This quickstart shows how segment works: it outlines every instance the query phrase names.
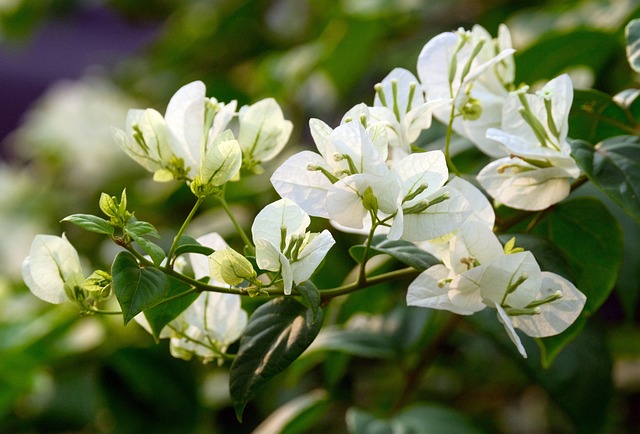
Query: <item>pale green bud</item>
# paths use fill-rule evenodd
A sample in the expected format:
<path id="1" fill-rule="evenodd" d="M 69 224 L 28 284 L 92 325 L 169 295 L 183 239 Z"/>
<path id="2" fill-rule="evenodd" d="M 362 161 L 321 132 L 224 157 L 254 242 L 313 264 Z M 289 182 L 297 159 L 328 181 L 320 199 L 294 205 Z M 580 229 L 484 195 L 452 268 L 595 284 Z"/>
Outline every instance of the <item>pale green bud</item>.
<path id="1" fill-rule="evenodd" d="M 375 214 L 378 210 L 378 201 L 375 195 L 371 186 L 368 186 L 363 193 L 362 202 L 364 208 L 369 211 L 373 211 Z"/>
<path id="2" fill-rule="evenodd" d="M 232 286 L 237 286 L 245 280 L 253 282 L 257 279 L 257 274 L 252 265 L 246 258 L 228 246 L 227 249 L 215 251 L 209 258 L 209 265 L 212 278 L 221 282 L 224 282 Z"/>
<path id="3" fill-rule="evenodd" d="M 124 226 L 128 220 L 132 217 L 132 214 L 127 211 L 127 203 L 126 188 L 121 195 L 120 201 L 114 196 L 110 196 L 103 192 L 100 197 L 99 202 L 99 206 L 102 212 L 109 217 L 113 224 L 120 227 Z"/>
<path id="4" fill-rule="evenodd" d="M 483 112 L 481 103 L 477 98 L 469 97 L 467 101 L 464 105 L 460 110 L 462 116 L 464 120 L 474 121 L 480 118 Z"/>

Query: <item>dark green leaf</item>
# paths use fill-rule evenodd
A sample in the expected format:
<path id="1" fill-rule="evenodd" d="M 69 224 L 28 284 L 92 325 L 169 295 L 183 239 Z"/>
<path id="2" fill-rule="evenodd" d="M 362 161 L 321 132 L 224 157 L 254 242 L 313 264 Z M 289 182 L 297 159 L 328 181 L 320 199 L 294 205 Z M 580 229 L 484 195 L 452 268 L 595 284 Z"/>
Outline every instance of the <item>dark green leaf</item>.
<path id="1" fill-rule="evenodd" d="M 630 133 L 638 128 L 637 122 L 629 111 L 621 106 L 608 94 L 594 90 L 574 90 L 574 98 L 569 119 L 569 134 L 571 138 L 582 140 L 592 143 L 596 143 L 607 138 Z"/>
<path id="2" fill-rule="evenodd" d="M 114 234 L 114 227 L 110 223 L 110 222 L 104 219 L 93 215 L 85 214 L 73 214 L 63 219 L 62 222 L 70 222 L 88 231 L 113 236 Z"/>
<path id="3" fill-rule="evenodd" d="M 211 255 L 214 251 L 214 249 L 198 244 L 185 244 L 181 245 L 176 249 L 175 254 L 176 257 L 185 254 L 189 253 L 193 253 L 207 256 Z"/>
<path id="4" fill-rule="evenodd" d="M 135 316 L 144 310 L 156 305 L 167 297 L 168 289 L 166 275 L 157 269 L 150 267 L 140 267 L 135 257 L 129 252 L 124 251 L 119 253 L 116 257 L 112 266 L 113 287 L 114 292 L 123 312 L 124 323 L 126 324 Z"/>
<path id="5" fill-rule="evenodd" d="M 301 295 L 302 299 L 302 303 L 308 308 L 312 310 L 314 320 L 320 306 L 321 299 L 319 291 L 313 282 L 308 280 L 299 285 L 294 285 L 294 291 Z"/>
<path id="6" fill-rule="evenodd" d="M 416 246 L 415 244 L 402 240 L 398 240 L 392 241 L 387 239 L 385 235 L 377 235 L 373 238 L 369 252 L 369 257 L 381 254 L 386 254 L 407 265 L 422 271 L 440 262 L 437 258 Z M 360 264 L 363 260 L 365 249 L 365 245 L 357 245 L 350 248 L 349 252 L 354 259 Z"/>
<path id="7" fill-rule="evenodd" d="M 368 358 L 383 359 L 390 359 L 399 356 L 393 345 L 392 336 L 387 333 L 382 333 L 369 330 L 346 330 L 336 327 L 327 327 L 321 333 L 314 344 L 313 350 L 337 351 L 356 356 Z"/>
<path id="8" fill-rule="evenodd" d="M 470 423 L 464 415 L 454 410 L 442 406 L 426 404 L 419 404 L 406 409 L 390 419 L 381 419 L 367 412 L 353 407 L 348 410 L 347 417 L 349 432 L 354 434 L 385 433 L 438 434 L 478 434 L 482 432 Z"/>
<path id="9" fill-rule="evenodd" d="M 543 38 L 525 50 L 519 50 L 516 54 L 517 73 L 516 82 L 532 84 L 543 79 L 549 80 L 559 75 L 575 65 L 583 65 L 591 68 L 597 74 L 602 68 L 606 67 L 612 53 L 619 49 L 618 37 L 609 31 L 596 30 L 591 28 L 577 28 L 569 32 L 559 33 L 549 33 Z"/>
<path id="10" fill-rule="evenodd" d="M 608 297 L 615 283 L 622 261 L 623 242 L 621 229 L 617 221 L 600 201 L 587 197 L 578 197 L 556 205 L 553 211 L 546 216 L 533 231 L 546 237 L 556 245 L 566 256 L 573 271 L 573 282 L 587 297 L 584 313 L 589 315 L 595 312 Z"/>
<path id="11" fill-rule="evenodd" d="M 513 237 L 515 237 L 515 246 L 523 248 L 533 253 L 537 262 L 543 271 L 550 271 L 570 279 L 572 275 L 571 267 L 567 258 L 563 252 L 554 244 L 542 236 L 533 234 L 510 233 L 499 235 L 499 238 L 503 245 Z"/>
<path id="12" fill-rule="evenodd" d="M 158 267 L 162 262 L 166 255 L 164 251 L 161 247 L 154 243 L 134 233 L 131 233 L 127 232 L 134 240 L 146 254 L 150 256 L 153 262 Z"/>
<path id="13" fill-rule="evenodd" d="M 640 72 L 640 19 L 634 19 L 628 23 L 625 29 L 625 35 L 627 44 L 626 49 L 627 58 L 632 69 L 637 72 Z"/>
<path id="14" fill-rule="evenodd" d="M 605 432 L 605 427 L 607 423 L 608 409 L 613 395 L 612 374 L 612 362 L 605 333 L 594 324 L 589 323 L 576 338 L 555 360 L 552 366 L 545 370 L 537 368 L 538 362 L 534 356 L 534 351 L 528 351 L 532 356 L 526 361 L 529 366 L 529 371 L 548 392 L 558 407 L 565 411 L 577 428 L 575 432 L 594 434 Z"/>
<path id="15" fill-rule="evenodd" d="M 323 316 L 320 309 L 315 318 L 311 309 L 304 306 L 294 299 L 287 297 L 281 297 L 267 302 L 254 311 L 248 323 L 240 342 L 239 350 L 230 368 L 230 393 L 237 417 L 241 421 L 244 408 L 253 393 L 273 377 L 284 370 L 288 366 L 313 342 L 321 327 Z"/>
<path id="16" fill-rule="evenodd" d="M 110 431 L 120 434 L 131 434 L 150 433 L 157 434 L 194 433 L 198 431 L 197 425 L 201 414 L 198 410 L 201 381 L 196 378 L 195 370 L 181 361 L 167 355 L 165 348 L 155 346 L 150 348 L 126 347 L 111 353 L 96 366 L 91 364 L 93 377 L 98 376 L 101 383 L 99 401 L 109 409 L 109 417 Z M 95 421 L 95 411 L 93 415 Z"/>
<path id="17" fill-rule="evenodd" d="M 560 335 L 538 340 L 543 354 L 542 364 L 549 367 L 554 359 L 572 339 L 578 336 L 588 317 L 592 315 L 608 298 L 615 284 L 622 263 L 623 241 L 621 229 L 617 221 L 600 201 L 587 197 L 579 197 L 562 203 L 555 206 L 553 213 L 548 214 L 534 230 L 538 234 L 546 236 L 566 256 L 573 276 L 567 276 L 587 298 L 585 306 L 580 316 L 572 326 Z"/>
<path id="18" fill-rule="evenodd" d="M 181 294 L 186 294 L 171 301 L 161 303 L 144 311 L 144 314 L 151 328 L 153 336 L 157 341 L 162 330 L 166 325 L 174 319 L 195 301 L 199 294 L 198 292 L 191 292 L 191 286 L 170 276 L 167 276 L 167 297 L 172 297 Z"/>
<path id="19" fill-rule="evenodd" d="M 633 136 L 619 136 L 602 141 L 594 147 L 583 141 L 576 141 L 572 143 L 573 155 L 580 167 L 594 184 L 610 197 L 632 217 L 640 223 L 640 138 Z"/>

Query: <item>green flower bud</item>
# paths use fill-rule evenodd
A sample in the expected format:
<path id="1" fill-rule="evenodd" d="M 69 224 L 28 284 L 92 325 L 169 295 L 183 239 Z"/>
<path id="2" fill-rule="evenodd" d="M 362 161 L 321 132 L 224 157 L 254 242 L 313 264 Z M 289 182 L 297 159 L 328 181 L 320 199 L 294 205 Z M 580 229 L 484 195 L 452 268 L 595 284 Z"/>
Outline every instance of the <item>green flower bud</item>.
<path id="1" fill-rule="evenodd" d="M 257 279 L 257 274 L 252 265 L 246 258 L 228 246 L 225 250 L 218 250 L 209 256 L 209 263 L 211 275 L 214 279 L 228 284 L 232 286 L 237 286 L 245 280 L 253 282 Z"/>
<path id="2" fill-rule="evenodd" d="M 482 106 L 480 101 L 470 96 L 468 100 L 461 109 L 461 114 L 464 120 L 474 121 L 480 118 L 483 112 Z"/>

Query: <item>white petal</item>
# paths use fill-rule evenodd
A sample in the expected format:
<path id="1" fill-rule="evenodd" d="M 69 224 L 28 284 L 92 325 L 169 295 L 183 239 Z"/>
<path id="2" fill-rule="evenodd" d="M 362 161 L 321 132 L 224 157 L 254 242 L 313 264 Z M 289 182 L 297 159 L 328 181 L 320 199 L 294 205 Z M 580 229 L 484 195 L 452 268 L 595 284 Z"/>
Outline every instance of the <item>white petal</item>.
<path id="1" fill-rule="evenodd" d="M 326 123 L 319 119 L 312 118 L 309 122 L 310 132 L 318 150 L 323 157 L 328 160 L 333 157 L 329 154 L 331 146 L 330 143 L 330 137 L 333 129 L 326 124 Z"/>
<path id="2" fill-rule="evenodd" d="M 252 227 L 252 235 L 254 240 L 263 239 L 267 240 L 275 246 L 280 246 L 281 242 L 281 228 L 286 228 L 286 237 L 288 238 L 293 235 L 299 235 L 304 234 L 306 229 L 310 223 L 310 218 L 299 206 L 289 199 L 281 199 L 268 205 L 260 211 L 254 220 Z"/>
<path id="3" fill-rule="evenodd" d="M 453 232 L 465 221 L 471 212 L 470 204 L 456 189 L 446 186 L 431 195 L 430 200 L 446 192 L 450 197 L 444 201 L 431 206 L 421 213 L 413 214 L 404 213 L 404 227 L 402 239 L 409 241 L 420 241 L 431 240 Z"/>
<path id="4" fill-rule="evenodd" d="M 484 299 L 500 305 L 505 304 L 513 308 L 522 309 L 534 300 L 540 289 L 542 278 L 540 268 L 531 252 L 527 251 L 513 254 L 505 255 L 499 257 L 488 264 L 481 278 L 481 294 Z M 510 294 L 506 295 L 510 287 L 521 279 L 526 279 Z"/>
<path id="5" fill-rule="evenodd" d="M 460 309 L 471 312 L 477 312 L 483 310 L 486 306 L 481 295 L 481 277 L 487 267 L 480 265 L 454 277 L 450 284 L 449 297 L 451 303 Z"/>
<path id="6" fill-rule="evenodd" d="M 303 248 L 298 257 L 297 261 L 291 264 L 293 277 L 293 281 L 297 284 L 301 283 L 309 279 L 313 273 L 320 264 L 330 249 L 336 243 L 328 229 L 323 231 L 319 234 L 308 244 Z"/>
<path id="7" fill-rule="evenodd" d="M 470 315 L 475 311 L 463 309 L 451 303 L 448 294 L 449 288 L 449 284 L 443 281 L 449 277 L 449 270 L 443 265 L 437 264 L 424 271 L 409 285 L 406 298 L 408 306 L 417 306 L 450 311 L 462 315 Z"/>
<path id="8" fill-rule="evenodd" d="M 542 272 L 542 286 L 537 298 L 539 300 L 547 297 L 557 291 L 562 292 L 562 298 L 552 302 L 539 306 L 541 313 L 536 315 L 524 315 L 513 317 L 512 320 L 514 326 L 522 330 L 528 335 L 534 337 L 543 337 L 552 336 L 561 333 L 567 328 L 576 320 L 583 308 L 586 301 L 585 295 L 578 290 L 571 282 L 556 274 L 549 272 Z"/>
<path id="9" fill-rule="evenodd" d="M 493 228 L 495 221 L 495 213 L 493 207 L 483 192 L 476 187 L 470 182 L 460 177 L 454 176 L 447 184 L 460 192 L 470 204 L 473 213 L 467 218 L 482 222 L 489 228 Z"/>
<path id="10" fill-rule="evenodd" d="M 448 169 L 444 155 L 441 150 L 411 154 L 397 162 L 392 169 L 398 176 L 402 185 L 402 194 L 405 196 L 416 191 L 422 184 L 428 187 L 413 199 L 405 203 L 405 207 L 411 205 L 431 195 L 444 185 L 448 177 Z"/>
<path id="11" fill-rule="evenodd" d="M 476 261 L 480 264 L 487 264 L 496 259 L 504 255 L 503 247 L 498 239 L 491 229 L 482 223 L 472 220 L 468 220 L 463 224 L 458 232 L 452 240 L 450 245 L 451 251 L 451 266 L 456 275 L 464 272 L 474 265 L 470 262 Z"/>
<path id="12" fill-rule="evenodd" d="M 514 328 L 510 317 L 506 313 L 503 308 L 496 304 L 495 306 L 497 310 L 499 320 L 503 325 L 509 337 L 516 347 L 521 355 L 525 358 L 527 358 L 526 350 L 525 350 L 517 333 Z"/>
<path id="13" fill-rule="evenodd" d="M 336 221 L 339 224 L 350 228 L 359 229 L 363 228 L 363 221 L 368 212 L 364 207 L 360 196 L 366 187 L 364 175 L 353 175 L 339 181 L 332 186 L 327 196 L 327 210 L 331 219 Z"/>
<path id="14" fill-rule="evenodd" d="M 203 331 L 212 340 L 225 346 L 233 342 L 239 338 L 247 323 L 247 314 L 241 307 L 240 295 L 204 292 L 184 311 L 184 316 L 187 323 L 196 327 Z"/>
<path id="15" fill-rule="evenodd" d="M 188 256 L 196 279 L 200 279 L 206 276 L 209 276 L 209 260 L 207 256 L 199 254 L 191 253 Z M 196 240 L 202 245 L 216 250 L 224 250 L 228 245 L 224 239 L 216 232 L 213 232 L 197 238 Z M 211 284 L 224 286 L 225 284 L 221 282 L 210 282 Z"/>
<path id="16" fill-rule="evenodd" d="M 267 98 L 252 105 L 246 109 L 241 111 L 239 116 L 240 128 L 238 139 L 244 153 L 252 156 L 255 161 L 268 161 L 274 158 L 283 148 L 289 139 L 293 126 L 292 122 L 285 120 L 281 109 L 277 102 L 272 98 Z"/>
<path id="17" fill-rule="evenodd" d="M 39 298 L 50 303 L 58 304 L 68 300 L 64 287 L 65 282 L 72 284 L 79 284 L 84 279 L 77 252 L 73 246 L 65 238 L 49 235 L 36 235 L 31 245 L 29 255 L 23 263 L 22 276 L 30 291 Z"/>
<path id="18" fill-rule="evenodd" d="M 565 170 L 556 167 L 544 168 L 538 168 L 515 158 L 502 158 L 491 163 L 484 167 L 477 176 L 478 181 L 487 192 L 496 200 L 508 206 L 518 209 L 533 211 L 543 210 L 567 197 L 570 191 L 571 178 Z"/>
<path id="19" fill-rule="evenodd" d="M 166 123 L 176 140 L 174 151 L 178 157 L 183 158 L 187 167 L 199 167 L 200 151 L 201 145 L 204 141 L 204 125 L 205 97 L 206 89 L 204 83 L 200 81 L 194 81 L 180 88 L 169 101 L 165 115 Z"/>
<path id="20" fill-rule="evenodd" d="M 206 153 L 200 167 L 200 176 L 203 183 L 215 186 L 220 186 L 232 179 L 239 172 L 242 161 L 242 152 L 238 143 L 230 130 L 227 130 L 218 136 L 212 143 L 207 146 Z"/>
<path id="21" fill-rule="evenodd" d="M 320 155 L 310 151 L 301 151 L 288 159 L 271 175 L 271 183 L 280 196 L 291 200 L 296 203 L 311 216 L 330 218 L 326 206 L 326 197 L 332 184 L 326 176 L 319 171 L 306 169 L 310 165 L 324 167 L 330 172 L 331 169 Z"/>

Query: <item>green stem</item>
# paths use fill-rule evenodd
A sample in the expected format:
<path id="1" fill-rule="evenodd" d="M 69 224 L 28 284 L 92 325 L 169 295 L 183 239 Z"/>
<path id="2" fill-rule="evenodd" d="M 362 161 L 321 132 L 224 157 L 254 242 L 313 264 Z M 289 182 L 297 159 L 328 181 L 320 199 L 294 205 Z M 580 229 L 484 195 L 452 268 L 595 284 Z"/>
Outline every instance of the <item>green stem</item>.
<path id="1" fill-rule="evenodd" d="M 376 215 L 371 211 L 372 219 L 372 226 L 368 235 L 365 245 L 362 261 L 360 265 L 359 273 L 357 281 L 357 285 L 364 285 L 366 282 L 366 265 L 368 261 L 368 257 L 372 242 L 375 230 L 377 226 L 375 221 Z"/>
<path id="2" fill-rule="evenodd" d="M 226 200 L 224 196 L 224 189 L 218 197 L 221 205 L 233 224 L 237 232 L 247 247 L 250 255 L 255 254 L 255 247 L 235 217 Z"/>
<path id="3" fill-rule="evenodd" d="M 452 100 L 452 105 L 451 109 L 449 122 L 447 128 L 446 138 L 445 145 L 445 155 L 446 161 L 450 169 L 456 176 L 460 176 L 460 173 L 454 163 L 451 157 L 450 153 L 450 149 L 452 133 L 452 129 L 455 113 L 455 106 Z"/>
<path id="4" fill-rule="evenodd" d="M 409 267 L 404 269 L 396 270 L 375 276 L 367 278 L 365 282 L 361 282 L 357 281 L 353 283 L 340 286 L 332 289 L 320 290 L 321 299 L 325 301 L 338 296 L 348 294 L 355 291 L 379 284 L 402 279 L 415 278 L 421 273 L 413 267 Z"/>
<path id="5" fill-rule="evenodd" d="M 204 202 L 205 198 L 204 196 L 200 196 L 197 200 L 190 212 L 183 223 L 175 237 L 173 242 L 167 255 L 167 262 L 166 269 L 172 269 L 173 265 L 173 257 L 178 246 L 180 239 L 184 233 L 187 227 L 190 223 L 201 204 Z"/>

